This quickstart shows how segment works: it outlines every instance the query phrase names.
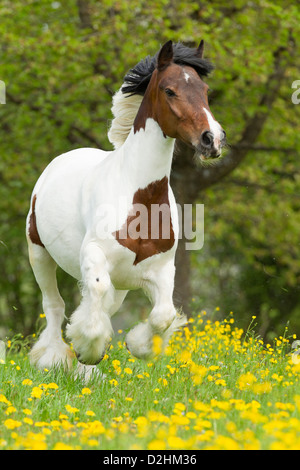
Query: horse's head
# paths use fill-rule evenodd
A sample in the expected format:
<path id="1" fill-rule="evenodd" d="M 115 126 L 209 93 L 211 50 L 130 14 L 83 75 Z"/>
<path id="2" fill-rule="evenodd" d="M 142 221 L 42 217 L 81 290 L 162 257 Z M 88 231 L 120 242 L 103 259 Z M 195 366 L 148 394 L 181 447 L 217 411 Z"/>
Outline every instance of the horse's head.
<path id="1" fill-rule="evenodd" d="M 226 139 L 226 135 L 219 123 L 215 120 L 209 107 L 207 94 L 208 86 L 201 78 L 195 67 L 174 62 L 172 41 L 168 41 L 160 50 L 157 60 L 157 66 L 152 75 L 147 91 L 151 100 L 153 117 L 158 123 L 161 129 L 166 136 L 179 139 L 189 145 L 194 146 L 202 160 L 220 157 Z M 195 64 L 203 55 L 203 40 L 195 51 Z"/>

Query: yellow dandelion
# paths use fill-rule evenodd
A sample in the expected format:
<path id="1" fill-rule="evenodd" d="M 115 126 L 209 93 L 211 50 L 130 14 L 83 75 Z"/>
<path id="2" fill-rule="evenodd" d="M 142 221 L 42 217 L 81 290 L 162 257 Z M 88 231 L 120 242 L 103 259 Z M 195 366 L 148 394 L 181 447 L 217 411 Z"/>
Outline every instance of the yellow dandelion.
<path id="1" fill-rule="evenodd" d="M 88 440 L 87 444 L 91 447 L 97 447 L 99 443 L 98 442 L 96 439 L 92 439 Z"/>
<path id="2" fill-rule="evenodd" d="M 55 383 L 50 383 L 45 387 L 48 389 L 52 389 L 57 390 L 59 388 L 57 384 Z"/>
<path id="3" fill-rule="evenodd" d="M 24 423 L 29 425 L 33 425 L 33 420 L 31 418 L 27 417 L 26 416 L 23 420 Z"/>
<path id="4" fill-rule="evenodd" d="M 73 447 L 62 442 L 57 442 L 54 447 L 53 450 L 74 450 Z"/>
<path id="5" fill-rule="evenodd" d="M 22 382 L 22 385 L 28 385 L 28 386 L 32 385 L 33 381 L 32 383 L 32 380 L 28 379 L 24 379 Z"/>
<path id="6" fill-rule="evenodd" d="M 70 414 L 74 414 L 78 412 L 79 410 L 78 408 L 74 407 L 70 406 L 72 405 L 67 404 L 66 406 L 65 404 L 65 408 Z"/>
<path id="7" fill-rule="evenodd" d="M 4 403 L 8 405 L 11 405 L 11 402 L 8 400 L 7 399 L 5 396 L 6 395 L 0 394 L 0 403 Z"/>
<path id="8" fill-rule="evenodd" d="M 41 398 L 42 394 L 43 394 L 43 390 L 41 388 L 37 387 L 33 387 L 31 394 L 31 397 L 36 398 Z"/>
<path id="9" fill-rule="evenodd" d="M 8 406 L 5 412 L 6 415 L 9 415 L 17 411 L 15 407 L 13 406 Z"/>
<path id="10" fill-rule="evenodd" d="M 6 428 L 12 430 L 21 426 L 23 424 L 19 421 L 11 419 L 7 419 L 6 421 L 5 419 L 4 425 Z"/>
<path id="11" fill-rule="evenodd" d="M 159 335 L 155 335 L 153 336 L 152 345 L 152 351 L 155 356 L 161 354 L 163 347 L 163 340 Z"/>
<path id="12" fill-rule="evenodd" d="M 162 440 L 157 439 L 153 439 L 148 445 L 148 450 L 165 450 L 166 448 L 166 442 Z"/>

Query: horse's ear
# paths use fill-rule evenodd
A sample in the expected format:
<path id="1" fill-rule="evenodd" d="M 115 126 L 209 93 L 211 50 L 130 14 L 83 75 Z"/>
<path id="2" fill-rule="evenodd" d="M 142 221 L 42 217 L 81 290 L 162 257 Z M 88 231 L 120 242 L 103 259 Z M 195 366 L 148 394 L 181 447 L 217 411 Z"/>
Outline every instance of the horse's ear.
<path id="1" fill-rule="evenodd" d="M 173 45 L 171 40 L 170 40 L 163 45 L 159 53 L 157 62 L 157 66 L 158 70 L 162 70 L 168 66 L 172 61 L 173 57 Z"/>
<path id="2" fill-rule="evenodd" d="M 204 48 L 204 42 L 202 39 L 198 47 L 196 52 L 196 56 L 200 58 L 203 58 Z"/>

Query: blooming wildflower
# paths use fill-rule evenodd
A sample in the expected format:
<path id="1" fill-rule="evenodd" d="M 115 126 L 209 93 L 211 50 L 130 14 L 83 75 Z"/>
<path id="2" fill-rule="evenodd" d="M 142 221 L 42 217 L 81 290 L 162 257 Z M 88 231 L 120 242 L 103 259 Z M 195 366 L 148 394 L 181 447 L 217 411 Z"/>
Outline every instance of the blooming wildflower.
<path id="1" fill-rule="evenodd" d="M 41 388 L 37 387 L 33 387 L 31 394 L 31 397 L 36 398 L 41 398 L 42 394 L 43 394 L 43 390 Z"/>
<path id="2" fill-rule="evenodd" d="M 78 412 L 79 410 L 78 408 L 74 407 L 70 406 L 72 405 L 67 404 L 66 406 L 65 404 L 65 408 L 70 414 L 74 414 Z"/>
<path id="3" fill-rule="evenodd" d="M 6 395 L 0 394 L 0 403 L 4 403 L 8 405 L 11 405 L 11 402 L 8 400 L 7 399 L 5 396 Z"/>
<path id="4" fill-rule="evenodd" d="M 73 447 L 69 445 L 65 444 L 62 442 L 57 442 L 54 447 L 53 450 L 73 450 Z"/>
<path id="5" fill-rule="evenodd" d="M 52 420 L 50 423 L 50 424 L 52 428 L 53 429 L 58 430 L 60 428 L 61 424 L 61 422 L 57 420 Z"/>
<path id="6" fill-rule="evenodd" d="M 13 406 L 8 406 L 5 412 L 6 415 L 9 415 L 17 411 L 15 407 Z"/>
<path id="7" fill-rule="evenodd" d="M 240 448 L 237 442 L 231 438 L 230 437 L 219 435 L 215 440 L 213 449 L 225 450 L 239 450 Z"/>
<path id="8" fill-rule="evenodd" d="M 226 381 L 223 379 L 219 379 L 215 381 L 216 386 L 217 385 L 220 385 L 226 387 Z"/>
<path id="9" fill-rule="evenodd" d="M 237 382 L 237 387 L 241 390 L 250 390 L 255 382 L 257 381 L 257 379 L 252 373 L 248 372 L 247 373 L 240 376 Z"/>
<path id="10" fill-rule="evenodd" d="M 166 442 L 163 440 L 155 439 L 150 442 L 147 447 L 149 451 L 150 450 L 165 450 L 166 448 Z"/>
<path id="11" fill-rule="evenodd" d="M 155 356 L 161 354 L 163 346 L 163 340 L 159 335 L 155 335 L 153 336 L 152 345 L 152 351 Z"/>
<path id="12" fill-rule="evenodd" d="M 32 385 L 33 381 L 32 383 L 32 380 L 28 379 L 24 379 L 22 382 L 22 385 L 28 385 L 28 386 Z"/>
<path id="13" fill-rule="evenodd" d="M 189 424 L 190 423 L 190 419 L 185 416 L 176 415 L 172 415 L 171 418 L 171 422 L 180 426 L 184 426 Z"/>
<path id="14" fill-rule="evenodd" d="M 82 389 L 81 393 L 84 395 L 88 395 L 92 393 L 90 389 L 86 387 Z"/>
<path id="15" fill-rule="evenodd" d="M 87 438 L 94 437 L 98 436 L 105 433 L 105 428 L 101 422 L 97 420 L 94 420 L 96 421 L 89 422 L 87 428 L 83 429 L 82 432 L 82 436 Z"/>
<path id="16" fill-rule="evenodd" d="M 33 420 L 31 418 L 25 417 L 23 420 L 24 423 L 29 425 L 33 425 Z"/>
<path id="17" fill-rule="evenodd" d="M 139 416 L 134 422 L 137 426 L 138 432 L 137 436 L 139 437 L 143 437 L 147 436 L 149 423 L 147 418 L 143 416 Z"/>
<path id="18" fill-rule="evenodd" d="M 167 440 L 168 446 L 172 449 L 184 449 L 185 447 L 185 442 L 182 438 L 175 436 L 169 436 Z"/>
<path id="19" fill-rule="evenodd" d="M 257 394 L 261 394 L 270 393 L 272 390 L 272 386 L 270 382 L 266 382 L 262 383 L 255 383 L 252 388 L 253 392 Z"/>
<path id="20" fill-rule="evenodd" d="M 179 412 L 185 411 L 186 407 L 183 403 L 175 403 L 174 407 L 174 411 L 176 412 L 180 411 Z"/>
<path id="21" fill-rule="evenodd" d="M 11 419 L 7 419 L 6 421 L 5 419 L 4 426 L 8 429 L 12 429 L 10 430 L 17 428 L 21 426 L 23 424 L 19 421 L 18 421 Z"/>
<path id="22" fill-rule="evenodd" d="M 55 383 L 50 383 L 48 384 L 47 384 L 46 388 L 48 389 L 52 389 L 57 390 L 59 388 L 57 384 Z"/>
<path id="23" fill-rule="evenodd" d="M 119 417 L 115 417 L 114 416 L 113 421 L 118 422 L 122 422 L 123 421 L 123 417 L 121 416 L 117 416 Z"/>
<path id="24" fill-rule="evenodd" d="M 132 369 L 128 367 L 126 368 L 124 368 L 124 372 L 130 375 L 132 374 Z"/>
<path id="25" fill-rule="evenodd" d="M 99 443 L 96 439 L 91 439 L 87 441 L 87 444 L 91 447 L 96 447 L 100 444 Z"/>

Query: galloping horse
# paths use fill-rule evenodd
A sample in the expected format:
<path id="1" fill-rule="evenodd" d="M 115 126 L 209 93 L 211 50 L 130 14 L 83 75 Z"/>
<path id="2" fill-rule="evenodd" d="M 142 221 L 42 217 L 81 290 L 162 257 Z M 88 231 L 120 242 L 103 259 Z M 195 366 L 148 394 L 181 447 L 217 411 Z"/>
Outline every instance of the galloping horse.
<path id="1" fill-rule="evenodd" d="M 37 282 L 41 290 L 47 325 L 31 352 L 31 361 L 41 368 L 62 364 L 71 369 L 74 354 L 61 337 L 61 327 L 64 317 L 64 302 L 59 293 L 56 278 L 57 265 L 80 282 L 82 287 L 82 299 L 66 328 L 67 336 L 72 342 L 81 370 L 96 364 L 101 360 L 113 335 L 110 318 L 119 308 L 129 290 L 142 288 L 153 304 L 148 321 L 139 323 L 126 336 L 127 347 L 133 355 L 144 358 L 151 354 L 153 335 L 161 335 L 165 345 L 174 331 L 187 320 L 177 314 L 173 303 L 174 273 L 174 260 L 178 237 L 178 215 L 175 201 L 169 182 L 175 138 L 195 147 L 202 160 L 219 157 L 225 141 L 225 133 L 210 111 L 207 96 L 208 86 L 200 79 L 212 70 L 212 66 L 203 56 L 203 40 L 197 48 L 189 48 L 169 40 L 154 57 L 147 57 L 126 75 L 122 86 L 113 99 L 114 119 L 108 135 L 115 148 L 112 152 L 89 148 L 76 149 L 59 156 L 50 163 L 39 178 L 33 190 L 26 228 L 30 262 Z M 159 226 L 158 236 L 151 237 L 151 225 L 153 206 L 166 207 L 169 236 L 163 237 Z M 136 206 L 146 208 L 148 228 L 143 234 L 130 233 L 129 224 L 137 222 Z"/>

